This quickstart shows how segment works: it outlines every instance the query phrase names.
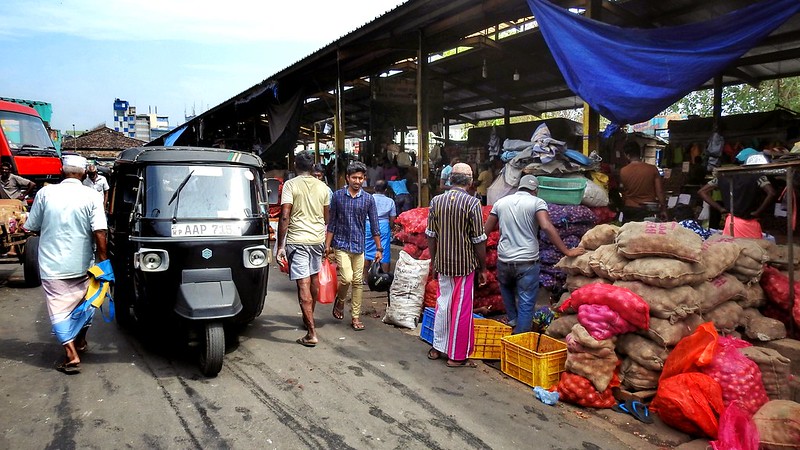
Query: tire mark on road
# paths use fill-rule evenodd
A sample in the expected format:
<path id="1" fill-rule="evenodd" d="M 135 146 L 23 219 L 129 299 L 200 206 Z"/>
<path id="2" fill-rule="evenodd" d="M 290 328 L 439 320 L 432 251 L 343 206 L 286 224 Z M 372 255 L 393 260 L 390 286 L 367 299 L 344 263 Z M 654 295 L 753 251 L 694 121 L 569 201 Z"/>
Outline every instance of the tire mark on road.
<path id="1" fill-rule="evenodd" d="M 183 377 L 178 376 L 177 379 L 188 396 L 191 403 L 198 412 L 203 423 L 205 425 L 204 432 L 210 435 L 208 439 L 218 445 L 218 448 L 231 448 L 231 445 L 225 440 L 217 429 L 213 421 L 208 414 L 208 407 L 209 401 L 201 396 L 197 391 L 188 385 Z M 210 408 L 216 411 L 221 409 L 215 405 L 210 404 Z"/>
<path id="2" fill-rule="evenodd" d="M 274 413 L 278 421 L 289 428 L 307 448 L 323 448 L 356 450 L 344 442 L 344 437 L 317 425 L 318 420 L 298 411 L 277 398 L 269 394 L 259 386 L 257 382 L 245 372 L 238 361 L 229 360 L 222 369 L 229 372 L 247 388 L 261 404 Z M 269 376 L 263 369 L 259 371 Z M 252 353 L 239 349 L 243 353 Z M 300 418 L 306 419 L 302 423 Z"/>
<path id="3" fill-rule="evenodd" d="M 443 429 L 460 437 L 468 445 L 473 448 L 490 450 L 493 448 L 477 436 L 460 426 L 454 419 L 443 412 L 419 394 L 416 390 L 409 387 L 402 383 L 368 362 L 360 360 L 361 367 L 368 372 L 379 378 L 389 385 L 398 390 L 402 395 L 411 400 L 435 417 L 430 423 L 435 426 Z M 343 348 L 336 348 L 338 352 L 352 360 L 359 360 L 358 356 Z M 428 442 L 422 441 L 430 445 L 436 445 Z"/>
<path id="4" fill-rule="evenodd" d="M 46 450 L 74 450 L 76 447 L 75 437 L 83 426 L 83 421 L 75 418 L 71 415 L 69 385 L 65 385 L 60 403 L 56 409 L 59 419 L 53 436 L 53 440 L 47 445 Z"/>

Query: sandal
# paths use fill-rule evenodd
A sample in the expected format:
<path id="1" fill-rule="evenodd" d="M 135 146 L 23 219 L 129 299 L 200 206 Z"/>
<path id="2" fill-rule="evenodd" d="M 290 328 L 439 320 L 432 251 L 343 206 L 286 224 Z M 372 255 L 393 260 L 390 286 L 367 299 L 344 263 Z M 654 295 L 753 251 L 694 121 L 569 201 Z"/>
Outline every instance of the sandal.
<path id="1" fill-rule="evenodd" d="M 648 407 L 640 402 L 635 400 L 629 399 L 622 403 L 612 406 L 612 410 L 617 412 L 629 414 L 638 420 L 646 424 L 653 424 L 653 419 L 650 415 Z"/>
<path id="2" fill-rule="evenodd" d="M 435 360 L 439 359 L 441 355 L 439 351 L 438 351 L 433 348 L 432 348 L 428 351 L 427 356 L 427 358 L 431 360 Z"/>
<path id="3" fill-rule="evenodd" d="M 344 301 L 337 298 L 335 301 L 333 308 L 332 314 L 334 318 L 338 320 L 342 320 L 344 315 Z"/>
<path id="4" fill-rule="evenodd" d="M 365 329 L 365 327 L 363 323 L 358 319 L 354 319 L 351 324 L 352 328 L 356 331 L 361 331 Z"/>
<path id="5" fill-rule="evenodd" d="M 296 342 L 306 347 L 312 348 L 316 346 L 318 342 L 314 342 L 309 339 L 305 336 L 304 337 L 297 339 Z"/>
<path id="6" fill-rule="evenodd" d="M 464 367 L 471 368 L 477 368 L 477 364 L 473 361 L 469 360 L 459 361 L 449 360 L 446 362 L 446 366 L 452 368 L 460 368 Z"/>
<path id="7" fill-rule="evenodd" d="M 80 363 L 72 363 L 64 361 L 60 364 L 56 366 L 56 370 L 69 375 L 78 374 L 81 372 Z"/>

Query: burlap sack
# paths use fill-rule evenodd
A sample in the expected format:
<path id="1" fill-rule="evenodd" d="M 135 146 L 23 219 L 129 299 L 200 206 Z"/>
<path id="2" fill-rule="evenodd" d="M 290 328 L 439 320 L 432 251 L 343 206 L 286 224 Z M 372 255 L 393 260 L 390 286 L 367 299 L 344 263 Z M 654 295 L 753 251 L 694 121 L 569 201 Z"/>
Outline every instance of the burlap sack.
<path id="1" fill-rule="evenodd" d="M 744 285 L 732 275 L 726 273 L 710 281 L 705 282 L 695 287 L 698 293 L 699 309 L 702 314 L 715 308 L 719 305 L 727 301 L 732 300 L 744 299 L 746 294 L 746 290 Z"/>
<path id="2" fill-rule="evenodd" d="M 585 377 L 589 380 L 600 393 L 606 390 L 614 375 L 615 369 L 618 363 L 618 358 L 614 352 L 604 357 L 598 357 L 591 353 L 581 352 L 582 353 L 567 352 L 565 368 L 568 372 Z"/>
<path id="3" fill-rule="evenodd" d="M 788 247 L 785 245 L 772 245 L 768 251 L 768 263 L 773 266 L 783 269 L 788 269 L 790 266 L 796 269 L 800 269 L 800 248 L 794 247 L 792 263 L 789 265 L 788 256 Z"/>
<path id="4" fill-rule="evenodd" d="M 739 246 L 742 250 L 735 263 L 727 270 L 743 283 L 750 284 L 757 283 L 763 272 L 763 266 L 769 257 L 765 248 L 769 245 L 769 241 L 739 238 L 734 238 L 727 236 L 712 236 L 706 242 L 732 242 Z"/>
<path id="5" fill-rule="evenodd" d="M 569 314 L 567 315 L 563 315 L 552 321 L 547 328 L 545 332 L 546 335 L 557 339 L 564 339 L 571 331 L 574 325 L 578 323 L 578 319 L 577 314 Z"/>
<path id="6" fill-rule="evenodd" d="M 702 314 L 703 320 L 713 322 L 715 327 L 720 334 L 730 334 L 741 324 L 743 309 L 735 301 L 728 301 L 721 304 L 713 309 Z"/>
<path id="7" fill-rule="evenodd" d="M 633 260 L 624 266 L 622 273 L 622 280 L 632 281 L 636 280 L 641 281 L 649 285 L 664 288 L 673 288 L 679 286 L 696 284 L 702 282 L 705 278 L 705 269 L 700 263 L 689 263 L 675 259 L 656 257 L 647 257 Z"/>
<path id="8" fill-rule="evenodd" d="M 618 226 L 609 224 L 600 224 L 585 233 L 580 242 L 579 246 L 586 248 L 588 250 L 594 250 L 603 245 L 614 244 L 619 228 Z"/>
<path id="9" fill-rule="evenodd" d="M 660 256 L 678 259 L 688 262 L 700 262 L 701 256 L 702 239 L 697 234 L 675 222 L 658 223 L 654 222 L 630 222 L 623 225 L 618 232 L 616 242 L 622 255 L 630 259 L 645 257 Z"/>
<path id="10" fill-rule="evenodd" d="M 667 289 L 651 286 L 639 281 L 617 281 L 613 285 L 626 288 L 639 295 L 650 307 L 650 316 L 668 320 L 672 323 L 682 319 L 695 312 L 699 306 L 699 298 L 698 291 L 690 286 L 679 286 L 671 289 Z"/>
<path id="11" fill-rule="evenodd" d="M 656 371 L 650 370 L 640 365 L 631 358 L 627 358 L 622 361 L 620 369 L 620 379 L 622 385 L 633 391 L 648 390 L 653 390 L 657 388 L 661 371 Z"/>
<path id="12" fill-rule="evenodd" d="M 696 314 L 692 314 L 685 319 L 672 324 L 667 320 L 651 317 L 649 330 L 636 332 L 650 339 L 656 343 L 662 346 L 668 347 L 676 345 L 682 338 L 689 335 L 694 332 L 697 327 L 705 321 Z"/>
<path id="13" fill-rule="evenodd" d="M 670 352 L 670 350 L 664 346 L 660 345 L 648 338 L 632 333 L 619 335 L 616 347 L 617 352 L 626 356 L 634 361 L 641 366 L 649 370 L 656 371 L 661 371 Z"/>
<path id="14" fill-rule="evenodd" d="M 624 268 L 630 261 L 619 254 L 615 243 L 598 247 L 593 253 L 589 260 L 589 265 L 595 274 L 600 277 L 605 279 L 614 281 L 622 278 Z"/>
<path id="15" fill-rule="evenodd" d="M 571 331 L 566 338 L 568 346 L 568 351 L 593 353 L 597 357 L 605 357 L 614 352 L 616 340 L 616 336 L 608 339 L 597 340 L 579 322 L 573 326 Z"/>
<path id="16" fill-rule="evenodd" d="M 746 309 L 749 308 L 760 308 L 766 304 L 766 296 L 762 287 L 756 283 L 757 284 L 745 285 L 744 298 L 737 298 L 736 300 L 739 305 Z"/>
<path id="17" fill-rule="evenodd" d="M 797 449 L 800 442 L 800 403 L 787 400 L 771 400 L 759 409 L 753 417 L 759 436 L 759 449 L 768 450 L 774 450 Z"/>
<path id="18" fill-rule="evenodd" d="M 791 389 L 789 383 L 789 379 L 791 371 L 791 360 L 775 350 L 761 347 L 753 346 L 739 349 L 739 351 L 758 365 L 761 370 L 763 383 L 768 396 L 772 400 L 785 400 L 791 398 Z"/>
<path id="19" fill-rule="evenodd" d="M 765 317 L 755 308 L 746 308 L 743 312 L 740 318 L 741 324 L 745 329 L 745 333 L 748 338 L 764 342 L 778 339 L 782 339 L 787 336 L 787 332 L 785 324 L 778 320 Z"/>
<path id="20" fill-rule="evenodd" d="M 708 280 L 715 278 L 733 266 L 742 251 L 741 247 L 735 243 L 730 241 L 718 241 L 705 241 L 702 245 L 702 251 L 701 262 L 705 268 L 705 278 Z"/>
<path id="21" fill-rule="evenodd" d="M 553 267 L 560 269 L 569 274 L 576 275 L 592 276 L 595 274 L 589 265 L 589 260 L 593 251 L 588 251 L 580 256 L 572 257 L 563 256 Z"/>
<path id="22" fill-rule="evenodd" d="M 583 286 L 594 283 L 612 284 L 612 282 L 603 278 L 596 277 L 593 272 L 591 276 L 575 275 L 569 275 L 567 276 L 565 284 L 568 291 L 571 292 Z"/>

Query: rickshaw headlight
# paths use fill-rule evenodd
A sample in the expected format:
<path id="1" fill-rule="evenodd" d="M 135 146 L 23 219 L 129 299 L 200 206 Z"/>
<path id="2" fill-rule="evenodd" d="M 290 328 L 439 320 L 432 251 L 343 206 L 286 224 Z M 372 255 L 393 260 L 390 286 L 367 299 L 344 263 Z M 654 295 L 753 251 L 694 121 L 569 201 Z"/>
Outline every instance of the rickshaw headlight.
<path id="1" fill-rule="evenodd" d="M 159 272 L 167 270 L 169 266 L 169 257 L 167 251 L 156 249 L 145 249 L 143 248 L 137 253 L 135 261 L 135 267 L 145 272 Z"/>
<path id="2" fill-rule="evenodd" d="M 267 248 L 264 246 L 257 246 L 244 249 L 244 266 L 247 268 L 258 268 L 265 267 L 269 263 L 268 252 Z"/>

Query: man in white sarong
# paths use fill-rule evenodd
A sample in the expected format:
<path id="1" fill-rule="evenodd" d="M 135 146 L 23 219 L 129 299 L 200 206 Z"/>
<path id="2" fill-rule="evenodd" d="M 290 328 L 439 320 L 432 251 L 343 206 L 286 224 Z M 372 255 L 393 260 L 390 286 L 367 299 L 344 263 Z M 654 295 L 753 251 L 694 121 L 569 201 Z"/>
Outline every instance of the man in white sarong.
<path id="1" fill-rule="evenodd" d="M 86 158 L 70 155 L 63 158 L 63 171 L 65 179 L 59 184 L 45 186 L 37 193 L 28 218 L 24 226 L 27 230 L 40 232 L 39 253 L 39 268 L 53 332 L 65 349 L 66 359 L 55 368 L 66 374 L 80 373 L 80 353 L 87 348 L 86 333 L 91 323 L 95 308 L 77 308 L 84 300 L 88 285 L 87 271 L 93 264 L 106 259 L 106 237 L 107 223 L 101 196 L 81 183 L 86 167 Z"/>

